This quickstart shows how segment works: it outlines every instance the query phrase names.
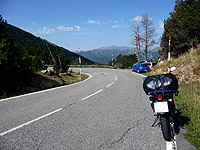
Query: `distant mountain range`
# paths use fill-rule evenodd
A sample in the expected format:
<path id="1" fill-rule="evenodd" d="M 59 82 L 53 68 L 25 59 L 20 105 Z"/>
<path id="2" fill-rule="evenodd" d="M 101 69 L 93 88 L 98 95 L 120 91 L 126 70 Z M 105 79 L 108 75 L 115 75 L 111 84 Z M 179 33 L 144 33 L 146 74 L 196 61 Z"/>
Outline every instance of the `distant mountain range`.
<path id="1" fill-rule="evenodd" d="M 134 54 L 134 52 L 129 49 L 131 48 L 124 46 L 111 46 L 109 47 L 102 47 L 97 49 L 85 51 L 81 51 L 81 55 L 91 60 L 100 64 L 108 64 L 108 62 L 112 60 L 112 55 L 113 53 L 113 58 L 116 59 L 116 57 L 120 54 L 125 55 Z M 161 47 L 157 47 L 148 52 L 152 55 L 152 58 L 157 58 L 159 57 L 159 53 L 158 52 L 160 48 Z M 145 57 L 142 57 L 142 61 L 144 58 Z M 78 53 L 78 51 L 75 52 Z M 145 53 L 143 52 L 142 52 L 143 54 Z"/>
<path id="2" fill-rule="evenodd" d="M 79 55 L 68 50 L 62 47 L 56 45 L 52 43 L 40 38 L 35 36 L 30 33 L 27 32 L 12 25 L 8 24 L 7 25 L 7 33 L 10 39 L 11 39 L 16 43 L 23 46 L 30 47 L 30 48 L 32 47 L 37 48 L 43 51 L 48 51 L 48 49 L 46 43 L 47 42 L 50 49 L 54 56 L 56 56 L 62 52 L 64 52 L 65 55 L 72 60 L 73 63 L 78 63 L 78 61 Z M 82 63 L 85 64 L 94 64 L 94 62 L 84 57 L 82 59 Z"/>

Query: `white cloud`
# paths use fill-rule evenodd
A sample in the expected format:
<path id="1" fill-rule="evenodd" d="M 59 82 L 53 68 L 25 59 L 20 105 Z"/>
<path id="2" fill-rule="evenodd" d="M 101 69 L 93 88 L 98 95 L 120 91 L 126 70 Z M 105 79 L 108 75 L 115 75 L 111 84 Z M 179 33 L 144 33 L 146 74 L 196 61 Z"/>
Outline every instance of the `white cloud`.
<path id="1" fill-rule="evenodd" d="M 116 24 L 120 23 L 123 24 L 124 22 L 124 20 L 122 19 L 118 20 L 111 20 L 110 23 L 112 24 Z"/>
<path id="2" fill-rule="evenodd" d="M 99 24 L 100 26 L 101 22 L 102 21 L 89 20 L 88 19 L 88 24 Z"/>
<path id="3" fill-rule="evenodd" d="M 120 29 L 124 28 L 128 28 L 128 25 L 116 24 L 111 27 L 114 29 L 119 29 L 122 28 Z"/>
<path id="4" fill-rule="evenodd" d="M 62 25 L 56 27 L 54 28 L 50 28 L 45 26 L 41 28 L 36 29 L 32 29 L 21 27 L 21 29 L 34 34 L 50 34 L 58 32 L 73 31 L 81 31 L 85 30 L 84 31 L 88 29 L 85 29 L 77 25 L 77 26 L 66 27 Z"/>
<path id="5" fill-rule="evenodd" d="M 99 25 L 106 24 L 106 23 L 99 20 L 98 21 L 92 20 L 88 20 L 88 22 L 86 23 L 91 24 L 98 24 Z"/>
<path id="6" fill-rule="evenodd" d="M 70 34 L 77 35 L 102 35 L 104 33 L 97 33 L 83 32 L 70 32 Z"/>
<path id="7" fill-rule="evenodd" d="M 53 28 L 49 28 L 45 26 L 41 28 L 39 28 L 36 30 L 31 29 L 27 28 L 21 27 L 21 29 L 34 34 L 50 34 L 55 32 L 57 31 Z"/>
<path id="8" fill-rule="evenodd" d="M 164 28 L 164 24 L 162 20 L 159 21 L 159 26 L 160 28 Z"/>
<path id="9" fill-rule="evenodd" d="M 142 21 L 142 18 L 144 17 L 140 16 L 136 16 L 136 17 L 132 19 L 136 22 L 138 22 Z"/>
<path id="10" fill-rule="evenodd" d="M 64 27 L 62 24 L 61 26 L 57 26 L 56 29 L 60 31 L 73 31 L 74 29 L 74 27 Z"/>
<path id="11" fill-rule="evenodd" d="M 33 22 L 31 23 L 34 25 L 37 23 Z"/>
<path id="12" fill-rule="evenodd" d="M 81 27 L 79 26 L 75 26 L 75 31 L 81 31 Z"/>
<path id="13" fill-rule="evenodd" d="M 45 26 L 43 28 L 39 28 L 36 32 L 36 33 L 41 34 L 50 34 L 55 32 L 55 29 L 53 28 L 49 28 Z"/>
<path id="14" fill-rule="evenodd" d="M 120 28 L 121 25 L 117 24 L 115 25 L 113 25 L 112 28 L 115 29 Z"/>
<path id="15" fill-rule="evenodd" d="M 137 17 L 133 18 L 134 21 L 138 23 L 142 21 L 143 20 L 143 16 L 135 16 Z M 152 21 L 153 19 L 154 18 L 148 17 L 148 20 Z"/>
<path id="16" fill-rule="evenodd" d="M 164 29 L 164 23 L 161 19 L 158 24 L 159 26 L 159 28 L 155 31 L 158 33 L 163 33 Z"/>
<path id="17" fill-rule="evenodd" d="M 72 27 L 74 26 L 70 27 L 66 27 L 62 25 L 61 26 L 57 26 L 56 29 L 59 31 L 76 31 L 87 30 L 85 29 L 84 29 L 79 26 L 76 26 Z"/>
<path id="18" fill-rule="evenodd" d="M 117 24 L 118 22 L 118 20 L 113 20 L 109 22 Z"/>

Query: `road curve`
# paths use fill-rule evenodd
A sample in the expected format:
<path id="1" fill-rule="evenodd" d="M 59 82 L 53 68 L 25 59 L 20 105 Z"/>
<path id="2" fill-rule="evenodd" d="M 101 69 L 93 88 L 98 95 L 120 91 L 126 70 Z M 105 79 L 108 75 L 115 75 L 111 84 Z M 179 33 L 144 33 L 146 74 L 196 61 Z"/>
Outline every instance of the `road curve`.
<path id="1" fill-rule="evenodd" d="M 12 149 L 16 150 L 27 149 L 34 149 L 41 150 L 46 149 L 51 150 L 55 149 L 70 150 L 72 149 L 77 150 L 81 149 L 88 150 L 104 150 L 106 149 L 121 150 L 143 149 L 162 150 L 166 149 L 166 143 L 163 139 L 160 129 L 158 127 L 152 128 L 151 126 L 154 120 L 154 117 L 148 101 L 148 97 L 144 93 L 142 89 L 142 76 L 129 71 L 105 69 L 83 69 L 83 72 L 88 73 L 91 75 L 89 80 L 68 86 L 65 86 L 45 91 L 0 101 L 0 112 L 1 116 L 0 121 L 0 149 Z M 178 149 L 196 149 L 183 138 L 181 133 L 177 138 Z"/>

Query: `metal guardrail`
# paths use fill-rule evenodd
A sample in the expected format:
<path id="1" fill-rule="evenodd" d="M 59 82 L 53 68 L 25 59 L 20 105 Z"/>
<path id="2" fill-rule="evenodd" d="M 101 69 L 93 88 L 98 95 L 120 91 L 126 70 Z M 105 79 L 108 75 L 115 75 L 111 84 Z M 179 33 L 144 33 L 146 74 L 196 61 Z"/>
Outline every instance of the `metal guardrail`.
<path id="1" fill-rule="evenodd" d="M 112 66 L 102 65 L 81 65 L 81 68 L 108 68 L 113 69 L 113 67 Z M 80 68 L 80 65 L 67 65 L 70 67 L 76 68 Z"/>

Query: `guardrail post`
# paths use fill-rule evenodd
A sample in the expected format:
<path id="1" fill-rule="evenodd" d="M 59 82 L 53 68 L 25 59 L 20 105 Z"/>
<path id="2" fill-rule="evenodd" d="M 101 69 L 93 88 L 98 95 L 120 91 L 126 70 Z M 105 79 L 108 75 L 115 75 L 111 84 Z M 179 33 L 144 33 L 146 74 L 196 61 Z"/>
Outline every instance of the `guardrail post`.
<path id="1" fill-rule="evenodd" d="M 80 50 L 80 48 L 78 48 L 79 50 L 79 58 L 80 70 L 80 74 L 82 80 L 82 74 L 81 63 Z"/>

